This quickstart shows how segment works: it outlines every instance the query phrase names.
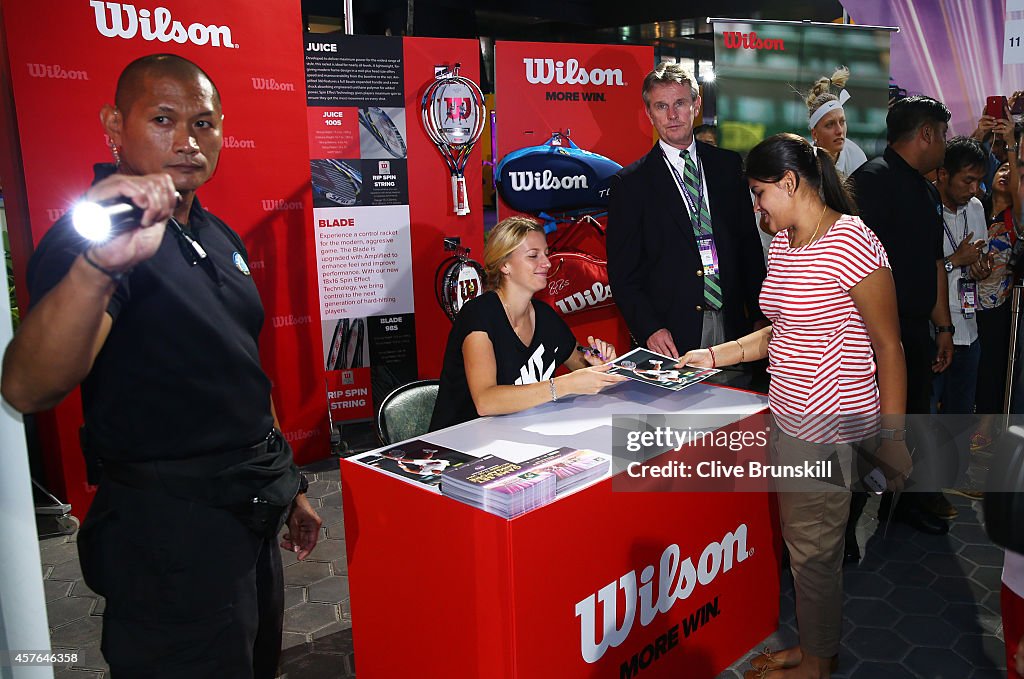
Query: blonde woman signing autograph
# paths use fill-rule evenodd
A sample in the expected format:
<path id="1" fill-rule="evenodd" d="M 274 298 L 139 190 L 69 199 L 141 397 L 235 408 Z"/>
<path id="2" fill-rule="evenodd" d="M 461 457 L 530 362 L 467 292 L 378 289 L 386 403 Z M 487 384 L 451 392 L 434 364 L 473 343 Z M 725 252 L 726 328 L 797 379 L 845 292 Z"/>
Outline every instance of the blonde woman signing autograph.
<path id="1" fill-rule="evenodd" d="M 772 453 L 777 459 L 796 454 L 802 459 L 823 460 L 837 454 L 840 460 L 852 461 L 854 451 L 872 453 L 890 489 L 900 489 L 911 470 L 911 459 L 903 441 L 906 392 L 906 373 L 897 317 L 894 285 L 885 250 L 861 220 L 827 153 L 793 134 L 770 136 L 751 151 L 747 159 L 747 174 L 763 229 L 774 235 L 769 252 L 768 273 L 760 295 L 760 306 L 772 325 L 730 342 L 687 352 L 678 365 L 718 367 L 769 357 L 769 402 L 774 418 Z M 848 487 L 827 486 L 824 490 L 777 493 L 782 533 L 790 553 L 801 645 L 755 658 L 745 677 L 819 679 L 835 670 L 841 632 L 842 564 L 845 532 L 851 496 Z"/>

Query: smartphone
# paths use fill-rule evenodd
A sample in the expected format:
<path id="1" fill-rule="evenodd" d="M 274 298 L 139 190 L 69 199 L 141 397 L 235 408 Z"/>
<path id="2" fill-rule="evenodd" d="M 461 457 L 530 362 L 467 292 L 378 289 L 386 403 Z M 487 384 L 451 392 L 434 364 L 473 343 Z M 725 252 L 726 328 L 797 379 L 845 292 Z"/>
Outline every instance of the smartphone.
<path id="1" fill-rule="evenodd" d="M 1006 96 L 989 96 L 987 99 L 984 114 L 997 119 L 1006 119 L 1005 109 L 1007 104 Z"/>

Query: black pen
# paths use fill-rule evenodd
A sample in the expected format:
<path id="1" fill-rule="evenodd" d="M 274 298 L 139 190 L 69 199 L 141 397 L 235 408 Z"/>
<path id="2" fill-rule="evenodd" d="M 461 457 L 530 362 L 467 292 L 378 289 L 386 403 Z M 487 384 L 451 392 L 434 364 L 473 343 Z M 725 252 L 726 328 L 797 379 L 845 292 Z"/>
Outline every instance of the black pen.
<path id="1" fill-rule="evenodd" d="M 601 352 L 597 349 L 590 346 L 586 346 L 578 345 L 577 350 L 585 354 L 588 354 L 592 356 L 595 356 L 602 360 L 605 360 L 605 358 Z"/>

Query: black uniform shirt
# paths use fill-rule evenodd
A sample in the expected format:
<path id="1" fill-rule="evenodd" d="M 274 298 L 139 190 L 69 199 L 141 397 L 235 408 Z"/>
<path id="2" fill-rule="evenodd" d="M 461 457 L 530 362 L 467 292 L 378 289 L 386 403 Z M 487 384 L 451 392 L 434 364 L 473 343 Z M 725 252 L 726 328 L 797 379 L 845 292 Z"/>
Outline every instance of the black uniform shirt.
<path id="1" fill-rule="evenodd" d="M 936 261 L 943 258 L 943 228 L 940 197 L 933 185 L 889 146 L 883 155 L 866 163 L 853 173 L 854 196 L 862 219 L 876 234 L 886 250 L 894 279 L 900 316 L 908 318 L 928 318 L 937 300 L 937 278 Z"/>
<path id="2" fill-rule="evenodd" d="M 114 321 L 109 335 L 81 389 L 87 431 L 97 453 L 106 459 L 130 461 L 180 459 L 239 448 L 262 440 L 273 426 L 270 404 L 270 382 L 260 365 L 257 340 L 265 317 L 257 290 L 247 271 L 248 256 L 237 234 L 219 219 L 203 209 L 196 198 L 192 205 L 187 226 L 208 254 L 208 259 L 193 266 L 183 254 L 182 240 L 169 225 L 156 255 L 139 265 L 120 283 L 107 308 Z M 65 277 L 74 260 L 87 247 L 66 216 L 58 221 L 41 240 L 30 261 L 28 275 L 30 295 L 34 305 Z M 97 180 L 109 174 L 111 166 L 97 166 Z"/>

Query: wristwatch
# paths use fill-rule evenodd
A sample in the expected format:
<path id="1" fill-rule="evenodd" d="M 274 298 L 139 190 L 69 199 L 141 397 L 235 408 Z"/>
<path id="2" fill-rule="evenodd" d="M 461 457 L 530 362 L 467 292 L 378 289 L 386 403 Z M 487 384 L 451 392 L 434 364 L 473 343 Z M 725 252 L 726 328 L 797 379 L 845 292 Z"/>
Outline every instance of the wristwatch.
<path id="1" fill-rule="evenodd" d="M 951 334 L 951 335 L 955 333 L 955 326 L 951 325 L 946 326 L 935 326 L 936 333 L 947 333 Z"/>
<path id="2" fill-rule="evenodd" d="M 897 441 L 904 441 L 906 438 L 906 428 L 896 429 L 891 429 L 883 428 L 879 430 L 879 436 L 881 439 L 885 439 Z"/>
<path id="3" fill-rule="evenodd" d="M 944 268 L 947 273 L 952 273 L 954 266 L 949 257 L 944 257 L 943 262 Z"/>

